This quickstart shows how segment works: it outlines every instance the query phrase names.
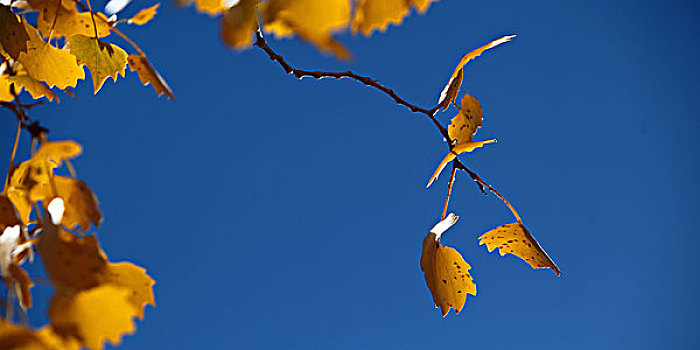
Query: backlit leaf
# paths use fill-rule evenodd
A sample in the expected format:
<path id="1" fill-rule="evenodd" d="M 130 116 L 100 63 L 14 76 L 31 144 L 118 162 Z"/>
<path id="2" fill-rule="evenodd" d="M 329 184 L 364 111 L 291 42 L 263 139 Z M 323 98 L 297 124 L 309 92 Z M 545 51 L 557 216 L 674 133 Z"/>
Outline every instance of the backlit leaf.
<path id="1" fill-rule="evenodd" d="M 321 51 L 331 53 L 343 59 L 350 59 L 350 53 L 338 42 L 332 38 L 333 34 L 346 29 L 350 21 L 351 4 L 349 0 L 272 0 L 260 5 L 264 16 L 265 30 L 273 33 L 278 37 L 285 37 L 295 34 L 304 40 L 311 42 Z"/>
<path id="2" fill-rule="evenodd" d="M 371 35 L 372 31 L 377 30 L 381 32 L 386 30 L 389 24 L 400 24 L 405 16 L 409 13 L 409 3 L 405 0 L 358 0 L 354 15 L 352 26 L 353 32 L 361 31 L 366 36 Z"/>
<path id="3" fill-rule="evenodd" d="M 257 29 L 258 24 L 257 13 L 257 0 L 240 0 L 236 5 L 229 8 L 221 18 L 221 35 L 224 42 L 229 45 L 237 49 L 244 49 L 250 47 L 253 41 L 253 31 Z"/>
<path id="4" fill-rule="evenodd" d="M 0 102 L 9 102 L 14 100 L 14 96 L 11 92 L 10 88 L 11 82 L 8 80 L 9 76 L 5 75 L 0 75 Z"/>
<path id="5" fill-rule="evenodd" d="M 505 36 L 493 41 L 488 44 L 483 46 L 464 55 L 461 59 L 443 90 L 438 101 L 439 105 L 445 109 L 449 106 L 450 101 L 457 93 L 461 85 L 461 79 L 456 79 L 463 74 L 461 71 L 466 64 L 471 60 L 481 55 L 486 50 L 494 47 L 511 40 L 516 35 L 511 35 L 509 36 Z M 453 95 L 449 96 L 451 92 Z"/>
<path id="6" fill-rule="evenodd" d="M 472 142 L 464 142 L 457 145 L 447 154 L 439 164 L 437 168 L 431 177 L 426 187 L 429 187 L 438 177 L 447 164 L 455 159 L 457 155 L 464 153 L 471 152 L 475 149 L 482 147 L 487 144 L 494 143 L 497 141 L 494 138 L 489 140 L 480 141 Z"/>
<path id="7" fill-rule="evenodd" d="M 29 38 L 26 30 L 18 18 L 13 12 L 9 6 L 0 5 L 0 44 L 5 52 L 9 54 L 14 59 L 18 59 L 20 52 L 27 52 L 27 42 Z"/>
<path id="8" fill-rule="evenodd" d="M 78 80 L 84 79 L 84 70 L 78 65 L 75 57 L 71 55 L 68 49 L 59 49 L 44 41 L 39 34 L 36 28 L 24 23 L 26 31 L 31 39 L 27 42 L 28 52 L 20 52 L 18 60 L 24 67 L 29 75 L 37 80 L 43 81 L 50 87 L 56 86 L 61 89 L 68 87 L 75 87 Z"/>
<path id="9" fill-rule="evenodd" d="M 410 0 L 411 3 L 417 8 L 420 13 L 425 13 L 432 2 L 436 2 L 438 0 Z"/>
<path id="10" fill-rule="evenodd" d="M 451 121 L 451 123 L 448 128 L 448 133 L 451 139 L 458 144 L 460 144 L 471 141 L 479 127 L 481 127 L 483 119 L 482 108 L 477 99 L 466 93 L 463 98 L 461 107 L 458 113 Z"/>
<path id="11" fill-rule="evenodd" d="M 455 249 L 440 244 L 441 235 L 457 221 L 458 217 L 451 212 L 447 217 L 436 225 L 423 240 L 420 266 L 432 295 L 435 306 L 440 308 L 444 318 L 452 307 L 459 314 L 465 303 L 467 294 L 476 295 L 476 286 L 469 272 L 471 267 Z"/>
<path id="12" fill-rule="evenodd" d="M 558 275 L 562 275 L 559 269 L 523 224 L 519 222 L 503 225 L 489 231 L 479 237 L 479 245 L 485 244 L 490 252 L 497 248 L 501 256 L 510 253 L 520 258 L 532 266 L 532 268 L 550 268 Z"/>
<path id="13" fill-rule="evenodd" d="M 58 102 L 60 101 L 56 94 L 52 91 L 42 82 L 33 78 L 27 74 L 16 75 L 7 77 L 7 81 L 10 83 L 14 83 L 15 85 L 16 92 L 18 92 L 22 89 L 26 90 L 32 97 L 34 99 L 38 99 L 42 97 L 46 97 L 49 101 L 53 101 L 54 99 Z"/>
<path id="14" fill-rule="evenodd" d="M 37 23 L 37 27 L 47 38 L 51 32 L 52 37 L 63 36 L 67 37 L 72 35 L 79 34 L 94 37 L 96 32 L 93 25 L 93 20 L 89 12 L 78 12 L 74 1 L 62 0 L 57 16 L 57 6 L 59 2 L 54 0 L 28 0 L 30 7 L 39 12 Z M 94 12 L 95 22 L 97 29 L 98 37 L 103 37 L 109 35 L 111 30 L 108 24 L 107 18 L 103 13 Z M 55 27 L 53 25 L 55 20 Z"/>
<path id="15" fill-rule="evenodd" d="M 46 205 L 48 205 L 48 201 L 54 197 L 62 197 L 65 209 L 61 224 L 71 229 L 78 226 L 84 230 L 89 229 L 91 223 L 98 227 L 102 220 L 102 215 L 98 207 L 98 200 L 87 184 L 82 181 L 67 177 L 54 175 L 51 183 L 41 183 L 34 186 L 29 193 L 30 200 L 35 202 L 43 199 Z M 55 194 L 53 189 L 55 185 Z"/>
<path id="16" fill-rule="evenodd" d="M 197 10 L 212 16 L 219 14 L 225 11 L 227 9 L 222 0 L 178 0 L 178 6 L 185 6 L 194 3 Z"/>
<path id="17" fill-rule="evenodd" d="M 145 85 L 151 84 L 158 96 L 165 94 L 166 98 L 171 99 L 169 98 L 175 99 L 174 95 L 172 91 L 165 81 L 145 57 L 140 55 L 130 54 L 128 57 L 128 63 L 131 71 L 136 71 L 138 74 L 142 84 Z"/>
<path id="18" fill-rule="evenodd" d="M 153 292 L 153 286 L 155 282 L 146 272 L 146 270 L 128 262 L 121 262 L 119 263 L 109 263 L 104 275 L 101 278 L 101 283 L 115 285 L 129 289 L 131 293 L 128 300 L 136 309 L 136 316 L 143 320 L 145 305 L 155 306 L 155 300 Z"/>
<path id="19" fill-rule="evenodd" d="M 143 25 L 147 23 L 154 18 L 160 5 L 160 2 L 152 6 L 141 10 L 134 16 L 127 21 L 131 24 L 132 23 L 138 25 Z"/>
<path id="20" fill-rule="evenodd" d="M 91 73 L 94 89 L 94 95 L 98 92 L 108 77 L 111 77 L 115 83 L 119 75 L 125 77 L 127 61 L 127 53 L 119 47 L 102 41 L 98 39 L 79 34 L 70 36 L 69 43 L 70 53 L 76 57 L 78 64 L 83 64 L 87 66 Z"/>

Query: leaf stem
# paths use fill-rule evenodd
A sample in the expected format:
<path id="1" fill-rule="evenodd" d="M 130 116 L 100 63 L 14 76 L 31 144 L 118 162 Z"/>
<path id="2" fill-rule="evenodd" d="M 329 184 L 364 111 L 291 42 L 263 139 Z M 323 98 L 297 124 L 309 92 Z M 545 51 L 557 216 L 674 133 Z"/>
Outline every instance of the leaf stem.
<path id="1" fill-rule="evenodd" d="M 454 159 L 453 163 L 455 167 L 464 171 L 468 173 L 471 178 L 481 186 L 488 188 L 492 192 L 506 204 L 510 210 L 517 220 L 518 222 L 523 223 L 520 217 L 514 208 L 506 198 L 502 195 L 493 187 L 482 179 L 475 173 L 466 167 L 459 159 Z"/>
<path id="2" fill-rule="evenodd" d="M 94 32 L 95 34 L 95 38 L 98 39 L 99 37 L 96 24 L 94 13 L 92 10 L 90 1 L 89 0 L 85 0 L 87 4 L 91 17 L 93 25 Z"/>
<path id="3" fill-rule="evenodd" d="M 20 137 L 20 133 L 22 126 L 22 119 L 19 115 L 17 119 L 18 123 L 14 143 L 11 155 L 8 169 L 3 189 L 2 195 L 5 195 L 7 193 L 10 176 L 11 171 L 14 163 L 14 158 L 16 154 L 18 143 Z"/>
<path id="4" fill-rule="evenodd" d="M 441 220 L 444 220 L 447 214 L 448 207 L 451 194 L 454 181 L 457 168 L 455 164 L 453 162 L 453 165 L 450 177 L 448 184 L 448 188 L 445 201 L 443 210 L 441 218 Z"/>

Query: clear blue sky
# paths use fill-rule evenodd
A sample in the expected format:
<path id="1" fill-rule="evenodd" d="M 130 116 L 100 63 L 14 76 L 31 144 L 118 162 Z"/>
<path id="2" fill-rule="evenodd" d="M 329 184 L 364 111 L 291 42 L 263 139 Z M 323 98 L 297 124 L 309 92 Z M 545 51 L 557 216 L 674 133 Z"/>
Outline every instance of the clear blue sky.
<path id="1" fill-rule="evenodd" d="M 124 338 L 123 349 L 214 348 L 249 349 L 445 349 L 453 347 L 480 349 L 688 349 L 700 347 L 697 260 L 692 254 L 700 243 L 697 227 L 700 86 L 699 9 L 696 1 L 440 1 L 424 16 L 413 15 L 401 26 L 367 39 L 341 36 L 356 58 L 349 63 L 338 62 L 295 40 L 269 43 L 293 64 L 308 69 L 351 70 L 374 77 L 417 105 L 432 107 L 461 54 L 506 34 L 518 34 L 516 40 L 489 51 L 466 67 L 464 89 L 481 101 L 486 119 L 476 138 L 497 138 L 499 142 L 461 158 L 511 200 L 530 229 L 564 273 L 559 279 L 550 270 L 534 270 L 518 259 L 487 252 L 477 241 L 479 234 L 513 219 L 496 196 L 483 196 L 465 175 L 459 175 L 451 207 L 462 219 L 443 236 L 443 243 L 457 248 L 471 265 L 478 291 L 459 316 L 439 317 L 419 268 L 421 240 L 439 218 L 446 189 L 446 176 L 426 191 L 425 184 L 446 149 L 440 136 L 427 119 L 393 103 L 386 95 L 348 80 L 300 80 L 287 76 L 258 49 L 236 54 L 219 41 L 217 20 L 165 3 L 156 19 L 144 28 L 127 28 L 172 87 L 178 101 L 159 99 L 132 74 L 117 85 L 108 82 L 96 98 L 88 80 L 77 89 L 78 98 L 34 109 L 31 116 L 50 127 L 52 139 L 77 139 L 86 152 L 73 164 L 98 195 L 106 219 L 98 235 L 111 261 L 130 260 L 145 267 L 156 280 L 157 308 L 149 308 L 135 335 Z M 40 285 L 34 289 L 39 304 L 28 314 L 35 325 L 43 320 L 50 289 Z M 12 114 L 2 112 L 0 145 L 11 146 L 14 124 Z M 125 10 L 127 15 L 153 3 L 136 1 Z M 454 109 L 438 115 L 444 123 L 454 115 Z M 22 152 L 26 156 L 28 142 L 24 133 Z"/>

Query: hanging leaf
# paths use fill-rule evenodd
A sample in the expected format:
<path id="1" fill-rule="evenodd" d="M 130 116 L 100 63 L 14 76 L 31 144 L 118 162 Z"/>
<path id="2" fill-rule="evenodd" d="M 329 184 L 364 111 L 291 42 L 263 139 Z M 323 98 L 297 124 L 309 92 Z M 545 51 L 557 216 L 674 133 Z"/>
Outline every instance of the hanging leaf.
<path id="1" fill-rule="evenodd" d="M 9 76 L 5 75 L 0 75 L 0 102 L 10 102 L 14 100 L 14 96 L 11 91 L 10 87 L 12 83 L 8 80 Z M 2 68 L 1 64 L 0 68 Z"/>
<path id="2" fill-rule="evenodd" d="M 441 94 L 438 102 L 440 107 L 444 110 L 449 106 L 451 99 L 455 97 L 461 85 L 461 79 L 456 79 L 462 75 L 462 68 L 471 60 L 481 55 L 486 50 L 494 47 L 511 40 L 516 35 L 511 35 L 509 36 L 505 36 L 493 41 L 488 44 L 481 47 L 464 55 L 461 59 L 454 71 L 447 84 L 444 88 Z"/>
<path id="3" fill-rule="evenodd" d="M 68 87 L 76 87 L 78 80 L 84 79 L 84 70 L 78 65 L 74 56 L 70 54 L 69 49 L 58 49 L 43 40 L 36 29 L 25 22 L 25 28 L 31 39 L 27 42 L 28 52 L 20 52 L 18 60 L 24 67 L 29 75 L 37 80 L 43 81 L 50 87 L 56 86 L 61 89 Z"/>
<path id="4" fill-rule="evenodd" d="M 536 240 L 520 221 L 519 222 L 503 225 L 489 231 L 479 237 L 479 245 L 485 244 L 490 252 L 497 248 L 501 256 L 508 254 L 513 254 L 531 265 L 533 269 L 540 268 L 551 268 L 558 276 L 562 274 L 556 265 L 541 247 Z"/>
<path id="5" fill-rule="evenodd" d="M 257 7 L 258 0 L 241 0 L 235 5 L 227 10 L 221 19 L 221 36 L 223 41 L 230 46 L 240 50 L 241 49 L 249 48 L 253 42 L 253 32 L 258 28 Z"/>
<path id="6" fill-rule="evenodd" d="M 370 36 L 375 29 L 381 32 L 385 31 L 390 24 L 398 25 L 402 22 L 404 17 L 409 13 L 409 3 L 405 0 L 358 0 L 355 10 L 352 26 L 353 33 L 356 33 L 358 30 L 366 36 Z"/>
<path id="7" fill-rule="evenodd" d="M 91 72 L 94 89 L 94 95 L 98 92 L 108 77 L 111 77 L 115 83 L 119 75 L 125 77 L 127 61 L 127 53 L 118 46 L 103 42 L 101 40 L 83 35 L 78 34 L 70 36 L 69 41 L 70 53 L 76 57 L 78 64 L 86 65 Z"/>
<path id="8" fill-rule="evenodd" d="M 9 6 L 0 5 L 0 45 L 7 54 L 14 59 L 18 59 L 20 52 L 27 52 L 27 43 L 29 37 L 25 28 L 22 24 L 17 15 L 15 15 Z"/>
<path id="9" fill-rule="evenodd" d="M 487 144 L 495 143 L 497 139 L 492 139 L 488 140 L 472 142 L 464 142 L 459 144 L 452 149 L 443 159 L 439 164 L 437 168 L 431 177 L 426 187 L 429 187 L 438 177 L 447 164 L 455 159 L 457 155 L 459 155 L 463 153 L 472 152 L 474 149 L 482 147 Z"/>
<path id="10" fill-rule="evenodd" d="M 63 198 L 65 209 L 61 222 L 62 225 L 71 229 L 77 226 L 87 231 L 90 227 L 90 222 L 98 228 L 102 220 L 102 215 L 98 207 L 98 201 L 95 195 L 86 183 L 72 178 L 54 175 L 52 181 L 48 183 L 40 183 L 31 188 L 28 196 L 33 203 L 42 200 L 48 205 L 49 200 L 55 197 Z"/>
<path id="11" fill-rule="evenodd" d="M 134 16 L 128 20 L 129 25 L 130 24 L 143 25 L 147 23 L 154 18 L 160 5 L 160 2 L 152 6 L 141 10 Z"/>
<path id="12" fill-rule="evenodd" d="M 423 240 L 420 264 L 428 286 L 432 294 L 435 306 L 440 308 L 444 318 L 452 307 L 459 315 L 465 303 L 467 294 L 476 295 L 477 291 L 472 277 L 469 273 L 471 267 L 455 249 L 444 246 L 440 243 L 441 235 L 457 221 L 458 216 L 450 213 L 446 218 L 435 225 Z"/>
<path id="13" fill-rule="evenodd" d="M 418 10 L 421 14 L 425 13 L 432 2 L 436 2 L 438 0 L 410 0 L 410 1 Z"/>
<path id="14" fill-rule="evenodd" d="M 138 74 L 142 84 L 145 85 L 151 84 L 158 96 L 165 94 L 166 98 L 171 99 L 169 98 L 175 99 L 173 92 L 159 73 L 155 70 L 146 57 L 134 54 L 130 54 L 127 59 L 131 71 L 136 71 Z"/>
<path id="15" fill-rule="evenodd" d="M 13 202 L 5 195 L 0 195 L 0 233 L 4 231 L 8 227 L 10 227 L 22 225 L 22 222 Z"/>
<path id="16" fill-rule="evenodd" d="M 37 27 L 47 38 L 51 33 L 53 38 L 60 36 L 68 37 L 72 35 L 79 34 L 95 37 L 95 26 L 93 26 L 93 18 L 89 12 L 78 12 L 76 5 L 72 0 L 64 0 L 60 1 L 61 7 L 57 6 L 60 2 L 53 0 L 28 0 L 29 6 L 34 10 L 39 12 L 37 23 Z M 104 37 L 110 35 L 111 29 L 108 23 L 107 17 L 102 13 L 94 12 L 94 19 L 97 30 L 98 37 Z"/>
<path id="17" fill-rule="evenodd" d="M 460 144 L 471 141 L 476 132 L 482 125 L 483 117 L 482 108 L 477 99 L 467 94 L 465 94 L 462 100 L 462 104 L 458 113 L 451 121 L 451 123 L 448 128 L 448 133 L 451 139 L 457 143 L 455 144 Z"/>
<path id="18" fill-rule="evenodd" d="M 178 6 L 186 6 L 193 3 L 195 4 L 195 8 L 200 12 L 205 13 L 211 16 L 217 15 L 225 11 L 226 7 L 222 0 L 178 0 Z"/>
<path id="19" fill-rule="evenodd" d="M 38 99 L 42 97 L 46 98 L 50 101 L 56 100 L 57 102 L 61 102 L 60 101 L 56 94 L 52 91 L 42 82 L 33 78 L 27 74 L 21 74 L 7 77 L 7 82 L 15 84 L 16 93 L 24 89 L 31 95 L 33 99 Z"/>

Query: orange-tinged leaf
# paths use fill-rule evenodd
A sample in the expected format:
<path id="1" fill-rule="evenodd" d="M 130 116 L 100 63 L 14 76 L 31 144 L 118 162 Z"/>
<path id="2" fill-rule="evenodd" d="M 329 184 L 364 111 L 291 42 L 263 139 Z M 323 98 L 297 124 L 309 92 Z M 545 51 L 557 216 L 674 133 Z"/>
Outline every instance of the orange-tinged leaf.
<path id="1" fill-rule="evenodd" d="M 13 12 L 9 6 L 0 5 L 0 45 L 7 54 L 14 59 L 18 59 L 20 52 L 27 52 L 27 42 L 29 38 L 26 30 L 18 18 Z"/>
<path id="2" fill-rule="evenodd" d="M 53 101 L 54 99 L 58 102 L 61 102 L 54 92 L 46 86 L 46 84 L 40 81 L 33 78 L 27 74 L 18 75 L 7 77 L 7 81 L 10 83 L 14 83 L 16 91 L 18 92 L 22 89 L 24 89 L 31 95 L 33 99 L 38 99 L 42 97 L 46 97 L 49 101 Z"/>
<path id="3" fill-rule="evenodd" d="M 110 263 L 102 278 L 101 282 L 111 284 L 129 289 L 131 293 L 129 297 L 129 302 L 136 308 L 137 312 L 136 316 L 143 320 L 145 307 L 150 304 L 155 307 L 155 300 L 153 292 L 153 286 L 155 282 L 146 272 L 146 270 L 129 262 L 121 262 L 119 263 Z"/>
<path id="4" fill-rule="evenodd" d="M 453 98 L 461 85 L 461 79 L 458 81 L 457 77 L 460 76 L 463 68 L 469 61 L 481 55 L 486 50 L 494 47 L 511 40 L 516 35 L 511 35 L 502 37 L 464 55 L 461 59 L 454 71 L 447 84 L 444 88 L 440 96 L 438 103 L 444 110 L 448 107 L 451 99 L 448 92 L 455 91 Z"/>
<path id="5" fill-rule="evenodd" d="M 323 52 L 332 53 L 342 59 L 350 59 L 350 53 L 338 42 L 332 38 L 333 34 L 346 29 L 350 21 L 351 4 L 349 0 L 272 0 L 260 5 L 265 24 L 264 29 L 273 33 L 278 37 L 286 37 L 292 34 L 296 34 L 302 39 L 310 42 Z"/>
<path id="6" fill-rule="evenodd" d="M 253 42 L 253 32 L 258 28 L 257 9 L 258 0 L 240 0 L 236 5 L 229 8 L 221 19 L 221 36 L 223 41 L 230 46 L 240 50 L 241 49 L 249 48 Z"/>
<path id="7" fill-rule="evenodd" d="M 127 53 L 119 47 L 88 36 L 78 34 L 70 36 L 69 41 L 70 53 L 76 57 L 78 64 L 82 64 L 87 66 L 91 73 L 94 89 L 94 94 L 97 94 L 107 78 L 112 78 L 115 83 L 119 75 L 125 77 L 127 61 Z"/>
<path id="8" fill-rule="evenodd" d="M 64 160 L 74 158 L 82 153 L 82 148 L 77 142 L 67 140 L 69 141 L 50 141 L 44 142 L 32 158 L 31 161 L 47 161 L 52 163 L 52 169 L 61 165 Z"/>
<path id="9" fill-rule="evenodd" d="M 438 177 L 447 164 L 455 159 L 457 155 L 468 152 L 472 152 L 474 149 L 482 147 L 487 144 L 494 143 L 497 141 L 494 138 L 489 140 L 480 141 L 472 142 L 464 142 L 457 145 L 447 154 L 439 164 L 435 171 L 431 177 L 426 187 L 429 187 Z"/>
<path id="10" fill-rule="evenodd" d="M 436 2 L 438 0 L 410 0 L 411 3 L 417 8 L 420 13 L 425 13 L 432 2 Z"/>
<path id="11" fill-rule="evenodd" d="M 457 145 L 467 142 L 472 141 L 473 137 L 478 129 L 482 126 L 483 117 L 482 108 L 477 99 L 466 93 L 462 99 L 461 108 L 456 116 L 451 121 L 451 123 L 448 128 L 448 133 L 451 139 L 456 142 Z"/>
<path id="12" fill-rule="evenodd" d="M 0 320 L 0 348 L 4 349 L 23 350 L 57 350 L 54 348 L 49 346 L 42 340 L 41 336 L 33 331 L 22 326 L 13 324 L 4 320 Z"/>
<path id="13" fill-rule="evenodd" d="M 22 225 L 22 222 L 13 202 L 5 195 L 0 195 L 0 234 L 6 229 L 4 228 L 11 227 L 17 225 Z"/>
<path id="14" fill-rule="evenodd" d="M 141 10 L 134 16 L 127 21 L 131 24 L 131 23 L 139 25 L 143 25 L 147 23 L 154 18 L 160 5 L 160 2 L 152 6 Z"/>
<path id="15" fill-rule="evenodd" d="M 447 109 L 452 101 L 454 101 L 458 94 L 463 80 L 463 69 L 460 69 L 456 77 L 452 81 L 446 91 L 443 91 L 444 97 L 441 96 L 442 101 L 440 105 L 442 107 L 443 111 Z"/>
<path id="16" fill-rule="evenodd" d="M 58 49 L 43 40 L 36 29 L 25 22 L 25 28 L 31 39 L 27 42 L 28 52 L 20 52 L 18 60 L 24 67 L 29 75 L 37 80 L 43 81 L 50 87 L 56 86 L 61 89 L 68 87 L 75 87 L 78 80 L 84 79 L 84 70 L 78 65 L 75 57 L 71 55 L 68 49 Z"/>
<path id="17" fill-rule="evenodd" d="M 57 17 L 57 6 L 59 2 L 55 0 L 29 0 L 28 2 L 31 8 L 39 12 L 37 23 L 37 28 L 48 38 L 50 33 L 52 38 L 59 36 L 69 36 L 79 34 L 95 37 L 95 30 L 93 24 L 93 20 L 89 12 L 78 12 L 74 1 L 61 0 Z M 106 16 L 99 12 L 94 12 L 94 18 L 97 29 L 98 37 L 102 37 L 110 35 L 111 30 Z"/>
<path id="18" fill-rule="evenodd" d="M 80 350 L 80 343 L 75 339 L 68 337 L 65 338 L 60 336 L 55 333 L 51 326 L 47 326 L 35 332 L 35 333 L 48 347 L 48 349 L 55 350 Z"/>
<path id="19" fill-rule="evenodd" d="M 54 184 L 48 183 L 40 183 L 36 185 L 30 190 L 29 195 L 30 200 L 34 202 L 43 200 L 46 207 L 50 199 L 54 197 L 59 197 L 63 199 L 64 203 L 64 211 L 61 224 L 71 229 L 78 226 L 84 230 L 88 230 L 91 223 L 98 228 L 102 220 L 102 215 L 99 209 L 97 198 L 85 182 L 71 178 L 55 175 L 52 180 Z M 55 186 L 56 193 L 52 190 Z"/>
<path id="20" fill-rule="evenodd" d="M 458 217 L 451 212 L 447 217 L 436 225 L 423 240 L 420 266 L 432 295 L 435 306 L 440 308 L 443 317 L 447 315 L 450 308 L 455 309 L 456 313 L 460 313 L 466 301 L 466 294 L 477 295 L 476 285 L 469 271 L 471 267 L 455 249 L 440 244 L 441 235 L 457 221 Z"/>
<path id="21" fill-rule="evenodd" d="M 8 286 L 14 285 L 20 304 L 24 310 L 32 307 L 32 301 L 31 297 L 30 288 L 34 285 L 26 272 L 16 263 L 9 264 L 9 278 L 4 277 Z"/>
<path id="22" fill-rule="evenodd" d="M 226 6 L 224 6 L 224 1 L 220 0 L 178 0 L 178 6 L 186 6 L 194 2 L 196 9 L 200 12 L 205 13 L 211 16 L 218 15 L 226 10 Z"/>
<path id="23" fill-rule="evenodd" d="M 11 92 L 11 91 L 10 87 L 11 83 L 8 79 L 10 77 L 6 75 L 0 75 L 0 102 L 10 102 L 14 100 L 14 96 Z"/>
<path id="24" fill-rule="evenodd" d="M 122 335 L 131 334 L 136 330 L 132 318 L 137 315 L 137 310 L 129 301 L 131 291 L 127 288 L 111 285 L 104 285 L 74 294 L 57 293 L 50 302 L 49 315 L 53 328 L 59 335 L 76 337 L 87 348 L 95 350 L 102 349 L 104 341 L 108 341 L 115 345 L 119 345 Z"/>
<path id="25" fill-rule="evenodd" d="M 170 98 L 175 99 L 173 92 L 161 76 L 144 56 L 130 54 L 128 57 L 128 63 L 131 71 L 136 71 L 138 74 L 142 84 L 145 85 L 151 84 L 158 96 L 165 94 L 166 98 Z"/>
<path id="26" fill-rule="evenodd" d="M 369 36 L 375 30 L 382 32 L 386 30 L 389 24 L 400 24 L 405 16 L 409 13 L 409 3 L 405 0 L 359 0 L 356 7 L 352 25 L 353 32 L 361 31 L 365 36 Z"/>
<path id="27" fill-rule="evenodd" d="M 509 224 L 503 225 L 489 231 L 479 237 L 479 245 L 486 244 L 489 252 L 491 252 L 498 247 L 501 257 L 509 253 L 518 257 L 531 265 L 533 269 L 540 268 L 550 268 L 559 276 L 561 273 L 558 267 L 541 247 L 537 241 L 521 222 L 517 222 Z"/>

